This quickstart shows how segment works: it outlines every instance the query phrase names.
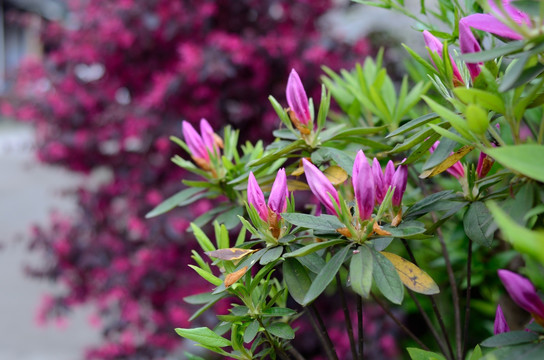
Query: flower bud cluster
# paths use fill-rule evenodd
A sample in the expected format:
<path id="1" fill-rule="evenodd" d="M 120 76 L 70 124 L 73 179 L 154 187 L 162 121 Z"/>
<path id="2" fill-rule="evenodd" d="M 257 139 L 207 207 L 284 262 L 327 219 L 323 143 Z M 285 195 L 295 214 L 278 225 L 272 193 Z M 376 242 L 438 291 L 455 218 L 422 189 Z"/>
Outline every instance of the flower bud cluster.
<path id="1" fill-rule="evenodd" d="M 185 141 L 189 149 L 192 159 L 202 170 L 210 171 L 215 177 L 216 171 L 212 165 L 212 159 L 220 157 L 221 153 L 220 149 L 223 148 L 223 141 L 213 130 L 213 129 L 206 119 L 201 119 L 200 124 L 200 134 L 196 131 L 190 123 L 186 121 L 182 121 L 182 130 Z"/>

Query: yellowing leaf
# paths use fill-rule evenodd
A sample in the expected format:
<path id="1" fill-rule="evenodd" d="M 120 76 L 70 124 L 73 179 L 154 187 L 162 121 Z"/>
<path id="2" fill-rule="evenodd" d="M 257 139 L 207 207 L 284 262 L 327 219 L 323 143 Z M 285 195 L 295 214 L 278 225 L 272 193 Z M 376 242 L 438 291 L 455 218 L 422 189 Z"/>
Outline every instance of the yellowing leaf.
<path id="1" fill-rule="evenodd" d="M 337 185 L 342 184 L 347 180 L 348 176 L 348 175 L 345 170 L 344 171 L 341 167 L 334 165 L 329 167 L 323 171 L 325 175 L 333 185 Z"/>
<path id="2" fill-rule="evenodd" d="M 301 181 L 291 179 L 287 181 L 288 189 L 289 191 L 302 190 L 308 190 L 310 189 L 308 185 L 305 183 Z"/>
<path id="3" fill-rule="evenodd" d="M 427 295 L 438 294 L 439 290 L 438 286 L 429 275 L 414 264 L 407 260 L 395 254 L 387 252 L 381 252 L 394 266 L 398 273 L 403 284 L 410 289 L 415 292 Z"/>
<path id="4" fill-rule="evenodd" d="M 256 251 L 256 250 L 247 249 L 231 248 L 221 249 L 218 250 L 205 252 L 206 255 L 217 258 L 223 260 L 238 260 L 247 255 Z"/>
<path id="5" fill-rule="evenodd" d="M 303 174 L 304 173 L 304 169 L 302 165 L 300 166 L 291 173 L 291 175 L 295 176 L 299 176 Z"/>
<path id="6" fill-rule="evenodd" d="M 437 175 L 447 170 L 466 155 L 471 152 L 475 146 L 467 145 L 464 146 L 444 160 L 444 161 L 433 168 L 425 171 L 418 176 L 423 179 Z"/>
<path id="7" fill-rule="evenodd" d="M 246 266 L 241 269 L 230 274 L 227 274 L 224 281 L 225 286 L 228 287 L 235 283 L 237 281 L 245 274 L 248 269 L 248 267 Z"/>

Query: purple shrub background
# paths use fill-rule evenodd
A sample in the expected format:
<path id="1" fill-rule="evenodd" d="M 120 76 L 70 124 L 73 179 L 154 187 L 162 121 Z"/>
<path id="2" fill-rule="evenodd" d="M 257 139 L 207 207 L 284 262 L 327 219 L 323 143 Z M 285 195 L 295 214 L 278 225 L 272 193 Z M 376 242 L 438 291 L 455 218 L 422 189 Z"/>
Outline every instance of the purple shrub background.
<path id="1" fill-rule="evenodd" d="M 42 30 L 46 53 L 44 60 L 28 60 L 20 70 L 13 96 L 2 103 L 2 113 L 34 124 L 37 132 L 38 156 L 41 161 L 84 173 L 105 169 L 111 175 L 96 189 L 76 189 L 79 212 L 70 217 L 52 215 L 49 228 L 33 228 L 31 247 L 46 256 L 45 267 L 28 269 L 33 276 L 50 279 L 65 285 L 66 292 L 45 298 L 38 320 L 67 316 L 69 309 L 89 302 L 97 308 L 94 324 L 103 330 L 103 344 L 87 351 L 89 359 L 156 359 L 166 355 L 182 343 L 172 330 L 176 327 L 187 327 L 191 311 L 181 298 L 203 290 L 203 285 L 189 267 L 193 238 L 185 230 L 191 220 L 214 206 L 211 201 L 203 200 L 185 209 L 178 209 L 155 219 L 145 220 L 144 215 L 168 196 L 181 189 L 182 172 L 168 160 L 173 154 L 182 152 L 167 139 L 171 135 L 180 135 L 182 118 L 195 123 L 203 116 L 217 129 L 229 123 L 242 130 L 242 139 L 269 139 L 278 121 L 267 99 L 270 93 L 287 106 L 283 95 L 288 74 L 292 67 L 298 71 L 309 93 L 318 99 L 320 66 L 324 64 L 334 69 L 348 67 L 369 53 L 369 45 L 364 39 L 352 47 L 318 33 L 315 22 L 331 5 L 329 0 L 305 1 L 257 0 L 253 1 L 73 0 L 68 3 L 72 12 L 65 26 L 57 23 L 46 24 Z"/>

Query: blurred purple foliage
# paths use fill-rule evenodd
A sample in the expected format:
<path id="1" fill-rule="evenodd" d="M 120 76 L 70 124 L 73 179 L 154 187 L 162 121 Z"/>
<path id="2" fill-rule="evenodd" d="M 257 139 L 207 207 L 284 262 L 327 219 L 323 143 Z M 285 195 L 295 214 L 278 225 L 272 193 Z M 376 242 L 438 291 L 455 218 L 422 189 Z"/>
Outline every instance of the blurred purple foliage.
<path id="1" fill-rule="evenodd" d="M 89 359 L 155 359 L 164 357 L 182 343 L 172 329 L 187 326 L 191 310 L 183 301 L 183 297 L 204 290 L 189 267 L 193 238 L 185 230 L 191 220 L 215 205 L 207 199 L 150 220 L 143 216 L 166 197 L 181 189 L 180 180 L 184 174 L 168 159 L 180 149 L 170 143 L 168 135 L 181 135 L 181 119 L 195 123 L 204 116 L 217 129 L 229 123 L 242 130 L 242 138 L 269 139 L 278 121 L 267 99 L 270 93 L 286 106 L 284 94 L 288 74 L 293 67 L 297 70 L 310 94 L 317 99 L 321 64 L 336 69 L 349 66 L 369 53 L 369 45 L 364 39 L 352 46 L 327 38 L 317 30 L 316 20 L 332 6 L 329 0 L 296 1 L 280 0 L 199 1 L 145 0 L 70 0 L 71 13 L 66 22 L 44 24 L 45 59 L 27 61 L 20 70 L 12 99 L 2 103 L 2 113 L 34 124 L 37 131 L 38 155 L 41 161 L 87 174 L 104 168 L 112 175 L 96 189 L 79 188 L 75 193 L 79 207 L 78 213 L 68 217 L 52 215 L 50 227 L 33 229 L 32 247 L 46 255 L 46 266 L 29 270 L 33 276 L 51 279 L 64 285 L 65 292 L 45 299 L 38 319 L 66 316 L 71 307 L 91 303 L 97 310 L 92 322 L 103 330 L 104 342 L 86 353 Z"/>

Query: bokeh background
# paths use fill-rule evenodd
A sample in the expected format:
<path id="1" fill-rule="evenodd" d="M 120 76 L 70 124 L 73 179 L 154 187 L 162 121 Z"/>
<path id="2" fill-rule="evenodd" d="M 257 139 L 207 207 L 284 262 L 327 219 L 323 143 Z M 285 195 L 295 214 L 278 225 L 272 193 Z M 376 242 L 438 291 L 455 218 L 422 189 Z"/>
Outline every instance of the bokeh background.
<path id="1" fill-rule="evenodd" d="M 188 266 L 192 237 L 184 231 L 192 219 L 215 206 L 207 200 L 149 221 L 144 219 L 145 214 L 166 197 L 179 190 L 182 174 L 168 159 L 178 150 L 167 141 L 170 134 L 180 135 L 180 122 L 184 119 L 195 123 L 205 116 L 216 129 L 228 124 L 242 130 L 242 139 L 269 139 L 278 122 L 266 98 L 271 93 L 284 105 L 284 93 L 288 72 L 295 67 L 312 97 L 319 95 L 321 64 L 336 70 L 350 67 L 385 46 L 386 61 L 393 75 L 402 69 L 403 51 L 398 48 L 401 41 L 420 49 L 422 44 L 417 31 L 405 31 L 412 24 L 408 19 L 377 8 L 365 7 L 344 1 L 254 1 L 92 0 L 0 0 L 0 277 L 0 360 L 83 359 L 146 359 L 183 358 L 182 351 L 191 347 L 173 334 L 172 328 L 187 325 L 191 310 L 181 299 L 199 290 Z M 395 333 L 390 324 L 378 317 L 368 322 L 376 342 L 369 351 L 396 357 Z M 345 339 L 338 320 L 336 335 L 340 347 Z M 307 340 L 308 353 L 315 346 Z"/>

